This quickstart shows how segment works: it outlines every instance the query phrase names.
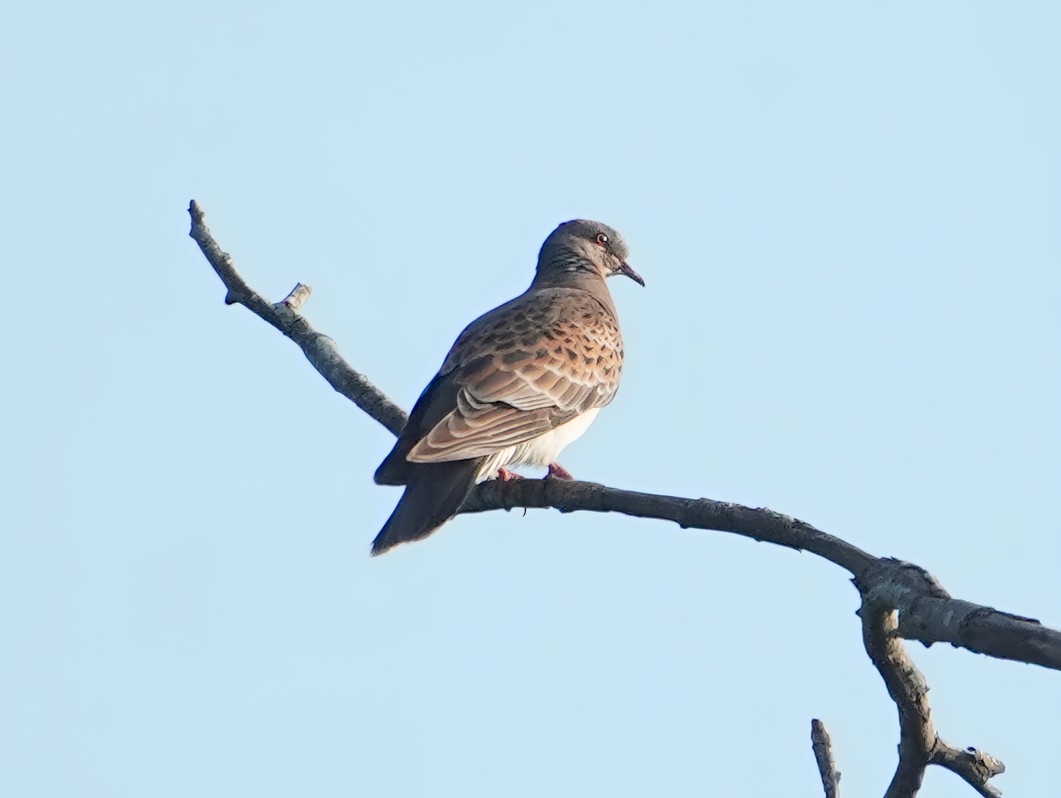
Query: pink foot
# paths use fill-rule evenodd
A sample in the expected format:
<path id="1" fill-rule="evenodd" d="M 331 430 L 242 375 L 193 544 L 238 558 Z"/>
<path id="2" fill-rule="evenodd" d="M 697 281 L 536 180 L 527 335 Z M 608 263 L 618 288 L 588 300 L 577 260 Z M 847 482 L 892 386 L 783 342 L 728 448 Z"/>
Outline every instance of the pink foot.
<path id="1" fill-rule="evenodd" d="M 558 479 L 571 481 L 575 478 L 563 467 L 557 463 L 553 463 L 548 466 L 548 471 L 546 478 L 552 477 Z"/>
<path id="2" fill-rule="evenodd" d="M 503 481 L 508 481 L 522 479 L 522 476 L 503 467 L 498 469 L 497 479 Z"/>

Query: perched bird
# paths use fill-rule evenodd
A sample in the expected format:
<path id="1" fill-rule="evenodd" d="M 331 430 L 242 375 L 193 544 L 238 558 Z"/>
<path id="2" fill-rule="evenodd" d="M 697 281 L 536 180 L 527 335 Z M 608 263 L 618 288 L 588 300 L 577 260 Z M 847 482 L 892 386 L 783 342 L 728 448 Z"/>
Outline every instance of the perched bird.
<path id="1" fill-rule="evenodd" d="M 561 224 L 548 237 L 540 250 L 535 277 L 526 292 L 476 319 L 459 335 L 438 373 L 422 393 L 393 448 L 374 474 L 377 484 L 407 486 L 397 506 L 373 542 L 372 553 L 378 555 L 401 543 L 422 539 L 454 516 L 476 483 L 491 478 L 514 478 L 508 467 L 523 465 L 549 466 L 549 477 L 572 478 L 555 460 L 563 448 L 584 433 L 601 407 L 611 402 L 618 387 L 624 355 L 617 315 L 604 278 L 622 273 L 644 287 L 644 280 L 626 263 L 627 247 L 617 232 L 600 222 L 576 220 Z"/>

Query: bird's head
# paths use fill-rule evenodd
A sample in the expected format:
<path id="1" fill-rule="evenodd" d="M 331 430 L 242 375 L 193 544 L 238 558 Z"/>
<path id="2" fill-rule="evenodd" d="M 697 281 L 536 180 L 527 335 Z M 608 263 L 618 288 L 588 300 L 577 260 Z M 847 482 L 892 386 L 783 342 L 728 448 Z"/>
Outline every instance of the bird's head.
<path id="1" fill-rule="evenodd" d="M 626 261 L 628 254 L 627 246 L 618 232 L 603 223 L 586 220 L 573 220 L 560 224 L 546 239 L 540 251 L 537 269 L 539 277 L 587 274 L 595 274 L 603 278 L 622 273 L 644 287 L 644 281 Z"/>

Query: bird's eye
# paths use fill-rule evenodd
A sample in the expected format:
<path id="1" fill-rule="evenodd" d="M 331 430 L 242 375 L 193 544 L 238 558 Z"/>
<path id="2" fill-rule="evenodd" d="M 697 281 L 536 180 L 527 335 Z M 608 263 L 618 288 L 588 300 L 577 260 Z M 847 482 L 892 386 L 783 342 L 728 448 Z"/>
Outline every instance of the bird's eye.
<path id="1" fill-rule="evenodd" d="M 596 243 L 600 246 L 604 247 L 608 244 L 609 240 L 608 236 L 602 232 L 597 234 L 596 239 Z"/>

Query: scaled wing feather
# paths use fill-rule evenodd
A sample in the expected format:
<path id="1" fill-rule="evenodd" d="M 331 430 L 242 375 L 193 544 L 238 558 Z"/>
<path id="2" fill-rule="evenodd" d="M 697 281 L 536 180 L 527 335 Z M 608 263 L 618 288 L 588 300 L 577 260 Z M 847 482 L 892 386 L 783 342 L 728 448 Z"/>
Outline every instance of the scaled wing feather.
<path id="1" fill-rule="evenodd" d="M 608 404 L 615 393 L 621 368 L 622 348 L 617 326 L 610 314 L 600 314 L 601 306 L 592 298 L 561 296 L 546 310 L 552 310 L 545 325 L 537 324 L 537 331 L 511 324 L 511 315 L 520 313 L 518 305 L 499 315 L 494 324 L 481 326 L 475 336 L 461 336 L 446 362 L 458 387 L 456 407 L 436 424 L 407 454 L 411 462 L 441 462 L 479 457 L 531 440 L 590 409 Z"/>

